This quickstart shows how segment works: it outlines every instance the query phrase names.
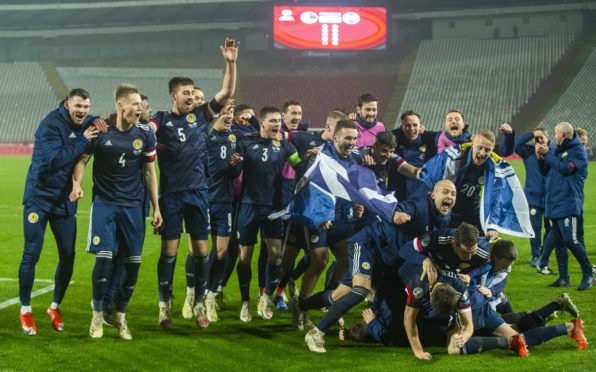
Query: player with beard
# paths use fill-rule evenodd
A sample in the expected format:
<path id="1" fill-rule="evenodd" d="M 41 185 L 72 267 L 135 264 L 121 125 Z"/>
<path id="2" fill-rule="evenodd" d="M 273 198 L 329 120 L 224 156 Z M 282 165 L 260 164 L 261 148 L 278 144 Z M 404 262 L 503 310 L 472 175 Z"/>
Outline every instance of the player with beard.
<path id="1" fill-rule="evenodd" d="M 47 311 L 55 331 L 63 331 L 64 325 L 59 308 L 68 287 L 73 270 L 75 257 L 76 217 L 77 203 L 70 201 L 68 195 L 72 180 L 71 173 L 79 157 L 85 150 L 90 141 L 96 138 L 101 130 L 105 132 L 106 126 L 104 121 L 89 115 L 91 104 L 89 93 L 83 89 L 72 89 L 65 100 L 61 102 L 58 108 L 50 112 L 41 122 L 35 134 L 35 145 L 27 177 L 23 199 L 24 250 L 19 268 L 19 294 L 21 305 L 19 316 L 22 328 L 25 334 L 31 336 L 37 334 L 37 328 L 34 322 L 31 304 L 31 296 L 35 275 L 35 267 L 40 257 L 48 221 L 55 237 L 59 254 L 59 263 L 56 268 L 54 293 L 52 301 Z"/>
<path id="2" fill-rule="evenodd" d="M 356 143 L 356 147 L 368 146 L 372 146 L 377 134 L 385 131 L 385 126 L 382 122 L 377 121 L 378 109 L 378 98 L 369 93 L 365 93 L 358 98 L 355 120 L 358 128 L 358 139 Z"/>
<path id="3" fill-rule="evenodd" d="M 194 270 L 195 292 L 193 311 L 198 324 L 203 324 L 206 317 L 203 299 L 208 267 L 208 222 L 207 147 L 208 124 L 214 119 L 235 91 L 236 75 L 236 64 L 239 42 L 227 38 L 224 45 L 220 49 L 225 62 L 225 69 L 222 88 L 211 101 L 193 109 L 194 101 L 194 83 L 190 78 L 176 77 L 170 80 L 169 89 L 173 107 L 171 112 L 157 112 L 148 124 L 156 131 L 158 144 L 157 151 L 160 170 L 160 205 L 164 220 L 161 233 L 162 242 L 161 253 L 158 263 L 159 323 L 161 327 L 170 328 L 172 323 L 171 308 L 171 295 L 174 269 L 183 219 L 186 230 L 190 235 L 193 254 L 195 258 Z"/>

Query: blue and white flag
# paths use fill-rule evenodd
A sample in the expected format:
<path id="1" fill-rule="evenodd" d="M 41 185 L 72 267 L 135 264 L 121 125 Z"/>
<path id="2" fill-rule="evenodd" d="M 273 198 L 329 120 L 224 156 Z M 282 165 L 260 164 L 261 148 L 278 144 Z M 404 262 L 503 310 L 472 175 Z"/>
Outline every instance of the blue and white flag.
<path id="1" fill-rule="evenodd" d="M 276 218 L 280 217 L 316 228 L 325 221 L 333 221 L 335 216 L 335 197 L 363 205 L 365 209 L 386 219 L 392 221 L 395 208 L 397 204 L 397 200 L 392 193 L 386 194 L 377 186 L 375 174 L 372 170 L 356 164 L 342 164 L 324 153 L 320 153 L 306 172 L 304 178 L 307 183 L 303 187 L 299 187 L 293 199 L 285 210 L 269 216 L 269 218 Z"/>
<path id="2" fill-rule="evenodd" d="M 513 169 L 510 164 L 493 153 L 485 163 L 484 172 L 484 188 L 481 199 L 480 208 L 480 220 L 484 234 L 490 229 L 506 234 L 519 237 L 534 237 L 534 232 L 531 225 L 528 204 L 522 187 Z M 463 145 L 452 147 L 438 154 L 425 164 L 420 175 L 420 179 L 431 190 L 436 182 L 442 179 L 448 179 L 454 182 L 457 186 L 460 179 L 470 166 L 472 161 L 471 157 L 472 149 L 468 143 Z"/>

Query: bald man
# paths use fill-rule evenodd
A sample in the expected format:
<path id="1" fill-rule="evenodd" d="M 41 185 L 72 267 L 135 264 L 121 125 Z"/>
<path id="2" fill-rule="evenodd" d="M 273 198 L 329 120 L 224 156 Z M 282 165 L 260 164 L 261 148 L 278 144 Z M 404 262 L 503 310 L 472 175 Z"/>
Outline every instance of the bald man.
<path id="1" fill-rule="evenodd" d="M 571 250 L 580 265 L 583 276 L 577 290 L 586 290 L 592 287 L 594 279 L 592 271 L 592 266 L 587 256 L 583 236 L 584 183 L 588 173 L 588 160 L 586 151 L 580 142 L 580 138 L 570 123 L 562 122 L 555 127 L 555 139 L 557 146 L 555 150 L 551 150 L 545 143 L 535 143 L 535 150 L 541 166 L 541 171 L 546 177 L 546 187 L 545 216 L 553 221 L 551 230 L 546 239 L 541 260 L 541 266 L 555 246 L 559 274 L 558 279 L 548 286 L 555 287 L 571 287 L 568 269 L 568 254 L 567 249 Z"/>

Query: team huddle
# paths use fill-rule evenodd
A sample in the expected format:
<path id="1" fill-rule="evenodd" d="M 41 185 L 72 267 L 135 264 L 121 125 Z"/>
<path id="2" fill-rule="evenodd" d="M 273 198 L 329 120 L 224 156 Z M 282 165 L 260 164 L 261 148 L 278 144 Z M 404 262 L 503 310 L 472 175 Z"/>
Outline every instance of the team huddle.
<path id="1" fill-rule="evenodd" d="M 559 336 L 569 335 L 581 350 L 587 346 L 579 311 L 565 292 L 534 311 L 515 312 L 506 294 L 507 277 L 518 254 L 514 242 L 499 237 L 499 232 L 530 238 L 533 264 L 541 274 L 552 274 L 548 258 L 555 249 L 560 275 L 551 287 L 569 287 L 568 250 L 578 259 L 583 275 L 578 290 L 592 287 L 593 275 L 583 239 L 583 187 L 587 172 L 587 156 L 581 131 L 564 122 L 556 126 L 554 145 L 543 128 L 516 137 L 510 124 L 501 124 L 502 144 L 496 145 L 496 134 L 487 129 L 470 133 L 460 110 L 446 112 L 444 131 L 426 131 L 417 112 L 407 110 L 401 117 L 401 125 L 389 133 L 377 117 L 378 99 L 369 93 L 359 96 L 355 114 L 340 108 L 331 108 L 322 131 L 310 131 L 302 121 L 301 102 L 288 99 L 280 109 L 267 106 L 255 113 L 250 106 L 233 102 L 239 42 L 227 38 L 221 51 L 225 64 L 222 88 L 209 102 L 191 78 L 175 77 L 169 81 L 172 111 L 153 111 L 139 87 L 124 83 L 115 88 L 115 114 L 105 119 L 90 115 L 91 98 L 85 89 L 73 89 L 60 106 L 43 119 L 35 135 L 35 146 L 23 197 L 25 249 L 19 270 L 20 322 L 26 335 L 36 335 L 30 295 L 48 221 L 60 251 L 53 300 L 47 312 L 56 332 L 65 329 L 60 310 L 74 267 L 77 200 L 85 196 L 82 188 L 87 162 L 94 156 L 92 173 L 93 193 L 86 250 L 96 255 L 92 276 L 92 316 L 89 335 L 101 339 L 106 324 L 117 328 L 121 339 L 133 339 L 125 316 L 137 282 L 146 230 L 146 216 L 162 240 L 157 270 L 159 303 L 158 325 L 165 330 L 173 325 L 172 287 L 181 234 L 188 234 L 189 250 L 185 265 L 187 291 L 181 315 L 205 329 L 219 320 L 218 312 L 230 276 L 236 268 L 241 298 L 238 317 L 243 323 L 252 321 L 251 295 L 252 259 L 255 244 L 260 241 L 258 272 L 259 292 L 256 314 L 265 320 L 272 319 L 275 310 L 291 310 L 294 328 L 306 332 L 305 341 L 311 352 L 325 352 L 325 332 L 339 324 L 340 339 L 408 346 L 419 360 L 433 358 L 423 347 L 447 345 L 448 354 L 471 354 L 506 348 L 526 358 L 529 348 Z M 356 186 L 358 177 L 346 177 L 356 194 L 346 193 L 338 180 L 327 189 L 311 177 L 323 160 L 340 176 L 355 168 L 354 174 L 373 180 L 375 190 Z M 528 176 L 523 191 L 511 166 L 502 158 L 516 153 L 523 157 Z M 369 305 L 354 326 L 344 325 L 343 315 L 365 300 Z M 378 202 L 393 194 L 397 197 L 388 214 L 382 212 Z M 547 326 L 560 310 L 569 313 L 574 320 Z M 311 311 L 326 309 L 318 323 L 310 321 Z M 326 268 L 323 292 L 312 293 Z M 541 238 L 543 220 L 546 229 L 544 243 Z M 160 173 L 157 177 L 154 161 L 158 161 Z M 292 218 L 280 216 L 289 209 Z"/>

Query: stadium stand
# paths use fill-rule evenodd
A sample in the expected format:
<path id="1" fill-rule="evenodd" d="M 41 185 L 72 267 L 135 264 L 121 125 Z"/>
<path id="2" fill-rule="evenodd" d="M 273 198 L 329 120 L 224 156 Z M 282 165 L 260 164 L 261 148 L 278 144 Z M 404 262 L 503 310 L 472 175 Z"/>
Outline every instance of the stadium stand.
<path id="1" fill-rule="evenodd" d="M 151 105 L 155 110 L 169 110 L 172 104 L 168 91 L 168 80 L 175 76 L 186 76 L 192 78 L 203 90 L 207 99 L 211 98 L 215 93 L 221 89 L 223 74 L 222 69 L 191 69 L 125 68 L 74 67 L 57 67 L 58 72 L 69 89 L 78 88 L 84 88 L 90 92 L 92 100 L 92 113 L 104 117 L 114 112 L 114 100 L 113 96 L 115 88 L 122 83 L 128 83 L 136 85 L 149 97 Z"/>
<path id="2" fill-rule="evenodd" d="M 379 98 L 379 110 L 378 117 L 382 118 L 392 92 L 395 79 L 395 75 L 376 75 L 345 77 L 335 76 L 241 76 L 239 78 L 240 95 L 247 101 L 243 103 L 251 105 L 257 112 L 260 107 L 273 105 L 280 108 L 286 99 L 297 99 L 302 103 L 303 113 L 303 121 L 310 123 L 311 127 L 316 127 L 320 128 L 324 126 L 328 112 L 335 108 L 342 108 L 355 113 L 358 95 L 369 92 Z"/>
<path id="3" fill-rule="evenodd" d="M 46 79 L 43 71 L 39 64 L 34 62 L 21 62 L 17 63 L 0 63 L 0 76 L 2 76 L 2 84 L 0 84 L 0 110 L 2 114 L 0 118 L 0 143 L 19 143 L 32 142 L 35 131 L 41 118 L 58 105 L 58 98 Z"/>
<path id="4" fill-rule="evenodd" d="M 552 135 L 555 125 L 563 121 L 568 121 L 575 127 L 580 127 L 587 130 L 592 143 L 596 138 L 596 75 L 596 49 L 595 49 L 575 78 L 556 103 L 542 120 L 540 126 L 545 127 Z"/>
<path id="5" fill-rule="evenodd" d="M 501 40 L 437 40 L 423 41 L 419 48 L 416 61 L 400 111 L 411 109 L 421 113 L 423 121 L 428 129 L 435 130 L 442 129 L 445 112 L 452 108 L 464 112 L 466 123 L 475 128 L 488 128 L 496 131 L 501 124 L 510 120 L 528 100 L 564 54 L 574 39 L 572 35 L 551 36 Z"/>

